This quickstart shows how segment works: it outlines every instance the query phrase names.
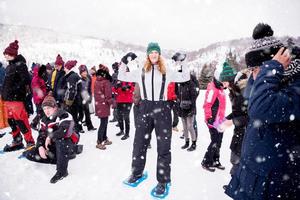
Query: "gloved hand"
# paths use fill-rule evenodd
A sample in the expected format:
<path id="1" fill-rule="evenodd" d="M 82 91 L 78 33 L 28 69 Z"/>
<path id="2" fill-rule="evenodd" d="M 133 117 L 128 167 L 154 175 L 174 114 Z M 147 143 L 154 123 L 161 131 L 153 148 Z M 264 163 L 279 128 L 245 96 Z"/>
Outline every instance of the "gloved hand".
<path id="1" fill-rule="evenodd" d="M 122 85 L 121 81 L 117 81 L 115 88 L 116 88 L 116 89 L 121 87 Z"/>
<path id="2" fill-rule="evenodd" d="M 223 133 L 221 132 L 223 132 L 228 128 L 233 125 L 233 121 L 231 120 L 226 120 L 224 121 L 217 126 L 218 133 L 219 132 Z"/>
<path id="3" fill-rule="evenodd" d="M 180 61 L 181 62 L 185 60 L 186 56 L 187 55 L 179 52 L 178 52 L 176 53 L 172 56 L 172 60 L 176 61 L 174 62 Z"/>
<path id="4" fill-rule="evenodd" d="M 123 63 L 127 65 L 129 61 L 133 60 L 138 57 L 136 55 L 136 54 L 132 52 L 130 52 L 126 54 L 121 60 Z"/>
<path id="5" fill-rule="evenodd" d="M 121 90 L 122 88 L 122 91 L 126 91 L 127 90 L 127 86 L 122 86 Z"/>

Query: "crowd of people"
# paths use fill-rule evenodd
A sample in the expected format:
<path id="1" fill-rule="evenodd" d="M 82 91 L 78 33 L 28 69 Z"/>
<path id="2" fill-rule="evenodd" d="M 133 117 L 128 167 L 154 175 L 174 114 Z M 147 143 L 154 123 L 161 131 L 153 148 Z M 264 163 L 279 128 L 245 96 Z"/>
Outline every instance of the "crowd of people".
<path id="1" fill-rule="evenodd" d="M 0 103 L 1 127 L 11 127 L 12 143 L 4 146 L 3 151 L 8 152 L 24 149 L 23 155 L 30 161 L 57 164 L 57 171 L 49 182 L 55 183 L 68 175 L 68 162 L 82 152 L 82 147 L 79 143 L 81 134 L 85 132 L 83 126 L 87 126 L 87 131 L 96 130 L 90 115 L 95 114 L 100 120 L 96 142 L 96 149 L 105 150 L 112 143 L 107 136 L 108 119 L 112 115 L 111 123 L 116 121 L 120 131 L 115 134 L 125 140 L 133 136 L 132 170 L 125 184 L 135 187 L 148 177 L 144 170 L 153 130 L 155 131 L 157 142 L 157 185 L 152 189 L 152 194 L 157 197 L 162 197 L 168 194 L 171 181 L 171 147 L 172 131 L 178 131 L 179 117 L 182 122 L 184 143 L 181 148 L 191 152 L 196 150 L 198 135 L 196 114 L 203 114 L 196 106 L 197 98 L 199 94 L 199 83 L 194 73 L 189 70 L 185 54 L 178 52 L 171 57 L 172 63 L 168 66 L 161 54 L 161 49 L 158 43 L 148 43 L 145 61 L 142 65 L 137 63 L 137 55 L 130 51 L 121 60 L 112 64 L 113 75 L 107 66 L 100 64 L 89 69 L 85 64 L 78 65 L 76 60 L 64 61 L 61 55 L 57 55 L 54 65 L 33 63 L 30 72 L 22 55 L 18 54 L 19 44 L 17 40 L 9 44 L 3 53 L 8 64 L 5 69 L 0 63 Z M 253 30 L 253 44 L 245 56 L 247 68 L 238 72 L 225 61 L 220 74 L 216 73 L 212 81 L 208 84 L 203 105 L 204 116 L 211 140 L 201 164 L 204 169 L 212 173 L 217 169 L 224 170 L 225 166 L 220 163 L 220 151 L 224 131 L 230 126 L 234 126 L 230 148 L 231 152 L 230 161 L 232 165 L 230 172 L 232 179 L 224 188 L 226 194 L 234 199 L 300 199 L 300 89 L 300 55 L 298 46 L 285 46 L 283 42 L 273 36 L 273 30 L 269 25 L 260 23 Z M 226 89 L 228 89 L 232 112 L 225 117 L 226 105 Z M 133 109 L 135 131 L 130 130 L 130 113 Z M 33 113 L 33 107 L 37 108 L 34 119 L 29 124 L 29 115 Z M 38 137 L 33 139 L 32 130 L 38 130 Z M 134 65 L 144 67 L 132 69 Z M 74 71 L 78 67 L 78 74 Z M 26 143 L 24 147 L 23 138 Z"/>

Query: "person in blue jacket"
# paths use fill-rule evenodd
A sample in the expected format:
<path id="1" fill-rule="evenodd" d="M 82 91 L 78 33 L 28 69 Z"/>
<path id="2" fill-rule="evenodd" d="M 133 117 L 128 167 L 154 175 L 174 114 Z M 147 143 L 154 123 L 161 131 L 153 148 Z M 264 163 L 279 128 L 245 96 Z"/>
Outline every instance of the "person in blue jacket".
<path id="1" fill-rule="evenodd" d="M 279 40 L 275 39 L 271 27 L 265 24 L 259 24 L 254 30 L 254 36 L 260 35 L 256 40 L 256 44 L 261 43 L 261 46 L 258 45 L 246 54 L 246 62 L 248 66 L 255 67 L 259 71 L 253 80 L 249 96 L 249 103 L 248 107 L 249 121 L 245 134 L 242 146 L 240 165 L 233 176 L 229 184 L 225 189 L 225 193 L 234 199 L 241 199 L 245 200 L 250 199 L 300 199 L 300 190 L 299 186 L 300 180 L 299 170 L 300 160 L 299 152 L 300 142 L 300 79 L 300 67 L 299 60 L 295 60 L 291 62 L 291 57 L 288 50 L 283 48 L 277 49 L 282 45 Z M 287 78 L 286 73 L 289 68 L 297 69 Z M 275 57 L 271 58 L 275 53 Z"/>

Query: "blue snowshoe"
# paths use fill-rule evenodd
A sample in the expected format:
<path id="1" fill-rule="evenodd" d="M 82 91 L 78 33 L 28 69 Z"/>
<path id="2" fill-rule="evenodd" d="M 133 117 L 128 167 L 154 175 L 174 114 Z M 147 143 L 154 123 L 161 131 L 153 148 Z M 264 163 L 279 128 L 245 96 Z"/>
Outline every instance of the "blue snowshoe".
<path id="1" fill-rule="evenodd" d="M 130 177 L 124 181 L 123 180 L 123 184 L 127 185 L 131 187 L 136 187 L 142 182 L 147 179 L 148 175 L 148 174 L 146 171 L 143 175 L 136 177 L 138 176 L 130 175 Z"/>
<path id="2" fill-rule="evenodd" d="M 156 199 L 163 199 L 167 197 L 169 193 L 170 185 L 172 184 L 168 183 L 159 183 L 152 189 L 151 194 L 151 196 L 155 198 Z"/>

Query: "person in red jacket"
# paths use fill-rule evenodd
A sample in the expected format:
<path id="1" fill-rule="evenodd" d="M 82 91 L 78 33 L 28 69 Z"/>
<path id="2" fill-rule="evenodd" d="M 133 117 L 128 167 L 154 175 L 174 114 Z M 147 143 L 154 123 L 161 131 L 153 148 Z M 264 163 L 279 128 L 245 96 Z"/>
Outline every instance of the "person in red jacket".
<path id="1" fill-rule="evenodd" d="M 41 106 L 44 99 L 48 92 L 48 91 L 45 79 L 47 79 L 46 65 L 39 66 L 38 64 L 33 70 L 33 78 L 31 82 L 31 87 L 33 95 L 33 99 L 36 106 L 36 110 L 37 114 L 30 125 L 34 130 L 38 130 L 38 128 L 37 126 L 40 120 L 44 113 Z"/>
<path id="2" fill-rule="evenodd" d="M 107 139 L 107 130 L 108 118 L 110 115 L 110 108 L 113 103 L 112 95 L 111 78 L 109 71 L 107 67 L 103 65 L 100 65 L 99 68 L 96 73 L 97 78 L 95 84 L 94 92 L 95 102 L 95 111 L 97 112 L 94 114 L 100 118 L 100 126 L 98 130 L 98 138 L 96 148 L 103 150 L 107 149 L 106 148 L 106 145 L 110 145 L 113 143 Z"/>
<path id="3" fill-rule="evenodd" d="M 175 82 L 172 82 L 168 84 L 167 93 L 167 99 L 173 111 L 173 117 L 172 128 L 174 131 L 178 131 L 178 130 L 177 126 L 179 121 L 178 112 L 178 106 L 176 102 L 177 97 L 175 93 Z"/>
<path id="4" fill-rule="evenodd" d="M 220 151 L 223 135 L 223 133 L 219 132 L 216 127 L 221 123 L 222 123 L 225 117 L 226 99 L 225 95 L 223 91 L 223 86 L 221 82 L 220 83 L 215 77 L 212 82 L 208 84 L 203 107 L 205 115 L 205 121 L 209 129 L 210 134 L 211 138 L 211 142 L 207 149 L 207 151 L 202 162 L 202 167 L 209 171 L 214 172 L 216 168 L 224 170 L 226 167 L 222 166 L 219 160 L 220 155 Z"/>
<path id="5" fill-rule="evenodd" d="M 123 135 L 124 136 L 120 139 L 125 141 L 128 137 L 129 139 L 130 123 L 130 117 L 129 117 L 133 101 L 134 83 L 130 82 L 128 82 L 118 81 L 115 87 L 113 87 L 113 92 L 115 95 L 117 106 L 117 115 L 118 123 L 120 128 L 120 132 L 115 135 L 119 136 Z M 125 134 L 124 131 L 124 120 L 125 122 Z"/>

